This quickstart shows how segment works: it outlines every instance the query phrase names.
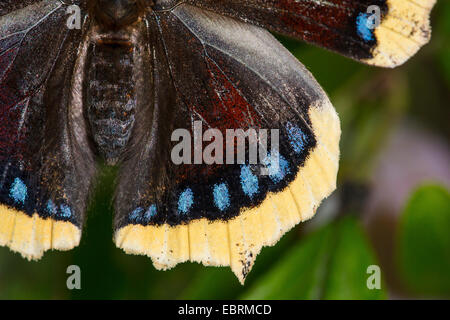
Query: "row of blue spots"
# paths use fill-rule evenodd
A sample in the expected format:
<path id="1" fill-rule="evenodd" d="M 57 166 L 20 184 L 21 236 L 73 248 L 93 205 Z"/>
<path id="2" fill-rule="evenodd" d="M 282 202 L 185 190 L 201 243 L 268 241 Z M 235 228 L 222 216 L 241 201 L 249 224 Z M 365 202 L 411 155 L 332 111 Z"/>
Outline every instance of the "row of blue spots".
<path id="1" fill-rule="evenodd" d="M 278 183 L 284 179 L 286 175 L 290 173 L 289 163 L 288 162 L 281 154 L 277 154 L 272 157 L 270 153 L 268 153 L 267 157 L 263 160 L 263 164 L 265 165 L 268 171 L 269 176 L 273 182 Z M 276 161 L 278 160 L 278 166 L 276 162 Z"/>
<path id="2" fill-rule="evenodd" d="M 269 154 L 263 162 L 267 169 L 269 176 L 273 182 L 277 183 L 283 180 L 286 175 L 290 173 L 289 163 L 282 155 L 278 154 L 273 158 Z M 241 165 L 240 181 L 243 192 L 251 198 L 259 192 L 259 183 L 258 178 L 251 170 L 250 165 Z M 215 206 L 220 210 L 223 211 L 230 207 L 230 195 L 228 187 L 224 182 L 219 184 L 215 184 L 212 191 Z M 193 192 L 190 188 L 186 188 L 180 195 L 178 201 L 178 210 L 180 213 L 187 214 L 191 208 L 194 202 L 194 197 Z M 141 208 L 137 208 L 130 216 L 132 219 L 142 214 Z M 275 160 L 278 155 L 278 165 L 276 165 Z"/>
<path id="3" fill-rule="evenodd" d="M 222 184 L 218 184 L 214 185 L 213 194 L 214 198 L 214 202 L 216 206 L 219 210 L 223 211 L 229 207 L 230 205 L 230 197 L 227 185 L 224 183 L 220 183 Z"/>
<path id="4" fill-rule="evenodd" d="M 192 190 L 190 188 L 186 188 L 180 195 L 179 197 L 178 204 L 178 211 L 184 214 L 188 213 L 194 202 L 194 199 Z"/>
<path id="5" fill-rule="evenodd" d="M 15 179 L 11 185 L 9 194 L 12 199 L 13 199 L 15 203 L 20 203 L 24 204 L 27 196 L 27 187 L 23 181 L 19 178 L 15 178 Z"/>
<path id="6" fill-rule="evenodd" d="M 133 221 L 139 223 L 148 223 L 151 219 L 152 217 L 156 216 L 157 212 L 157 208 L 154 204 L 150 206 L 149 206 L 147 210 L 145 212 L 145 209 L 141 207 L 136 208 L 130 215 L 129 218 Z"/>
<path id="7" fill-rule="evenodd" d="M 305 146 L 308 141 L 308 138 L 306 134 L 299 128 L 293 125 L 292 123 L 288 122 L 286 126 L 287 131 L 289 140 L 292 147 L 295 153 L 299 154 L 303 152 Z"/>
<path id="8" fill-rule="evenodd" d="M 68 219 L 72 217 L 72 212 L 70 207 L 64 204 L 61 204 L 59 207 L 59 211 L 58 213 L 58 208 L 52 200 L 48 200 L 47 202 L 46 209 L 49 214 L 54 216 L 57 215 L 60 217 L 66 218 Z"/>
<path id="9" fill-rule="evenodd" d="M 240 181 L 243 192 L 251 198 L 259 191 L 259 185 L 258 178 L 251 170 L 250 166 L 248 165 L 241 165 Z"/>
<path id="10" fill-rule="evenodd" d="M 356 21 L 357 33 L 361 38 L 367 42 L 372 41 L 376 38 L 374 38 L 373 29 L 370 24 L 369 19 L 372 15 L 373 14 L 365 13 L 360 13 L 357 18 Z"/>

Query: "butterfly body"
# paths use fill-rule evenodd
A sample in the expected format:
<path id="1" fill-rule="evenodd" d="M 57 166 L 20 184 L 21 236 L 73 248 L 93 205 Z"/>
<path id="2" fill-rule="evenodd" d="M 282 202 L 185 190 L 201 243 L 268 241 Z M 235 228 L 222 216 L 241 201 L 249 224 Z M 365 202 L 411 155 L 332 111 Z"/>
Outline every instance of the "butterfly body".
<path id="1" fill-rule="evenodd" d="M 109 1 L 98 0 L 89 2 L 89 10 L 93 18 L 90 24 L 88 33 L 89 37 L 86 41 L 90 44 L 87 52 L 85 65 L 86 81 L 86 87 L 83 94 L 85 112 L 96 153 L 109 164 L 113 165 L 119 162 L 125 151 L 134 127 L 137 106 L 135 88 L 138 63 L 135 64 L 137 47 L 143 44 L 137 42 L 136 31 L 140 22 L 141 16 L 146 9 L 150 9 L 151 2 L 128 0 L 119 0 Z"/>
<path id="2" fill-rule="evenodd" d="M 153 5 L 152 1 L 142 0 L 93 0 L 88 2 L 88 7 L 92 17 L 94 17 L 96 21 L 106 29 L 110 29 L 117 30 L 133 24 L 140 18 L 146 9 Z"/>
<path id="3" fill-rule="evenodd" d="M 96 176 L 98 157 L 120 166 L 114 203 L 115 244 L 128 253 L 148 255 L 158 269 L 166 269 L 185 261 L 194 261 L 209 265 L 228 265 L 243 282 L 262 246 L 272 245 L 293 226 L 312 217 L 321 201 L 335 189 L 338 168 L 340 127 L 338 117 L 325 93 L 305 67 L 264 28 L 311 42 L 369 64 L 392 67 L 402 63 L 417 51 L 429 38 L 428 16 L 434 0 L 375 0 L 380 16 L 368 13 L 369 0 L 340 1 L 190 0 L 65 0 L 5 0 L 0 3 L 0 242 L 28 258 L 37 259 L 48 249 L 69 250 L 79 243 L 90 191 Z M 180 129 L 192 134 L 198 122 L 202 132 L 215 128 L 225 136 L 226 129 L 257 130 L 277 130 L 279 134 L 278 167 L 263 157 L 258 163 L 250 163 L 250 146 L 245 144 L 243 161 L 205 163 L 196 148 L 188 155 L 195 161 L 178 164 L 172 161 L 173 133 Z M 73 20 L 80 20 L 80 28 L 67 28 L 68 10 L 74 10 Z M 268 169 L 268 174 L 260 174 L 262 168 Z M 191 146 L 202 145 L 194 140 Z"/>
<path id="4" fill-rule="evenodd" d="M 95 44 L 91 42 L 88 52 L 88 60 L 86 64 L 86 99 L 85 108 L 90 127 L 90 131 L 99 154 L 110 164 L 117 163 L 128 143 L 134 126 L 136 109 L 136 100 L 134 91 L 133 70 L 135 66 L 133 62 L 133 46 L 125 44 L 114 44 L 112 40 L 108 43 Z"/>

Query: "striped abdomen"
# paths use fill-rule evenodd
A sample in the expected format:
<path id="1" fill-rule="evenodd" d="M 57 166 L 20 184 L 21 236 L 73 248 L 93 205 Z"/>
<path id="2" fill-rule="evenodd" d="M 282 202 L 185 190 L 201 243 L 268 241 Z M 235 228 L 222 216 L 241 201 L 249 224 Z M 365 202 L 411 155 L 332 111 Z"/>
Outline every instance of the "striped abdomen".
<path id="1" fill-rule="evenodd" d="M 94 44 L 90 49 L 90 61 L 87 65 L 88 70 L 87 95 L 87 116 L 90 125 L 92 136 L 98 152 L 106 161 L 109 164 L 115 164 L 119 159 L 123 151 L 129 140 L 135 120 L 136 102 L 133 87 L 133 51 L 132 47 L 127 45 L 107 44 Z"/>

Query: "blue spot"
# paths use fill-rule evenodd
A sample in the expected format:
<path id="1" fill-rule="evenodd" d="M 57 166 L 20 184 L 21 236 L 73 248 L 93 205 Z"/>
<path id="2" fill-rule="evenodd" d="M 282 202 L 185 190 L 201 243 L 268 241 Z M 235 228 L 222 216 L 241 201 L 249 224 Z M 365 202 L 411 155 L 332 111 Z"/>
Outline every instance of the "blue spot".
<path id="1" fill-rule="evenodd" d="M 258 192 L 259 188 L 258 177 L 252 173 L 251 168 L 247 165 L 243 165 L 241 168 L 240 180 L 242 188 L 245 194 L 246 194 L 251 198 Z"/>
<path id="2" fill-rule="evenodd" d="M 10 192 L 9 194 L 12 199 L 17 203 L 21 203 L 24 204 L 27 194 L 27 187 L 20 178 L 15 178 L 10 188 Z"/>
<path id="3" fill-rule="evenodd" d="M 156 205 L 152 204 L 154 205 L 149 206 L 149 208 L 147 210 L 144 215 L 144 219 L 146 222 L 150 221 L 151 218 L 157 215 L 157 209 Z"/>
<path id="4" fill-rule="evenodd" d="M 178 202 L 178 211 L 183 213 L 186 214 L 189 210 L 193 204 L 194 200 L 193 197 L 193 193 L 191 189 L 189 188 L 187 188 L 181 193 Z"/>
<path id="5" fill-rule="evenodd" d="M 220 183 L 222 184 L 216 184 L 214 187 L 213 193 L 215 205 L 222 211 L 226 209 L 230 206 L 230 198 L 228 190 L 228 188 L 225 183 Z"/>
<path id="6" fill-rule="evenodd" d="M 138 222 L 137 223 L 141 222 L 142 218 L 142 213 L 144 210 L 143 208 L 139 207 L 138 207 L 129 215 L 129 219 L 134 222 Z"/>
<path id="7" fill-rule="evenodd" d="M 52 215 L 56 214 L 57 208 L 55 204 L 54 204 L 52 200 L 48 200 L 46 208 L 47 212 Z"/>
<path id="8" fill-rule="evenodd" d="M 293 125 L 289 122 L 288 122 L 286 126 L 290 143 L 293 148 L 295 153 L 299 154 L 303 152 L 305 145 L 308 141 L 308 137 L 305 135 L 301 129 Z"/>
<path id="9" fill-rule="evenodd" d="M 61 210 L 60 216 L 64 218 L 69 218 L 73 215 L 72 214 L 70 207 L 66 205 L 62 204 L 60 206 L 60 212 Z"/>
<path id="10" fill-rule="evenodd" d="M 288 162 L 283 156 L 279 154 L 274 156 L 278 156 L 278 165 L 276 165 L 276 161 L 275 160 L 276 158 L 273 159 L 269 153 L 265 159 L 264 159 L 263 163 L 266 167 L 268 171 L 269 176 L 272 180 L 273 182 L 278 183 L 284 179 L 286 175 L 290 173 L 289 163 Z"/>
<path id="11" fill-rule="evenodd" d="M 373 29 L 370 28 L 369 25 L 368 19 L 371 15 L 367 13 L 360 13 L 357 18 L 356 21 L 357 29 L 357 33 L 362 39 L 366 41 L 366 42 L 375 40 L 373 32 Z"/>

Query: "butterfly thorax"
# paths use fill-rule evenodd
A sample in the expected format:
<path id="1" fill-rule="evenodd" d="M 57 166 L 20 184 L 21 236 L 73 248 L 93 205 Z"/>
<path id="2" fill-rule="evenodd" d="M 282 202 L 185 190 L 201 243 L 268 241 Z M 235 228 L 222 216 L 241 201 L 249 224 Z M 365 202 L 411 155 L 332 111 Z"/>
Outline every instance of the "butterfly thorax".
<path id="1" fill-rule="evenodd" d="M 153 6 L 153 1 L 149 0 L 90 0 L 88 3 L 90 12 L 97 22 L 104 27 L 110 29 L 121 29 L 136 22 L 143 14 Z"/>
<path id="2" fill-rule="evenodd" d="M 87 65 L 88 69 L 87 75 L 88 79 L 86 91 L 87 101 L 86 112 L 91 132 L 98 154 L 110 164 L 117 163 L 129 140 L 135 122 L 136 102 L 134 91 L 133 76 L 133 47 L 126 41 L 118 39 L 108 39 L 91 44 L 90 50 L 90 58 Z"/>

